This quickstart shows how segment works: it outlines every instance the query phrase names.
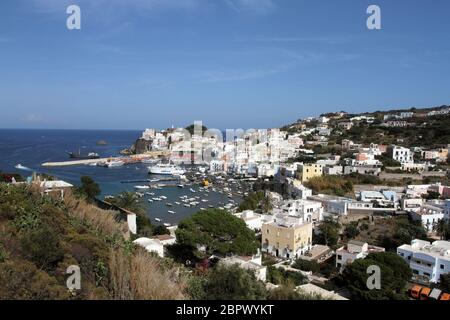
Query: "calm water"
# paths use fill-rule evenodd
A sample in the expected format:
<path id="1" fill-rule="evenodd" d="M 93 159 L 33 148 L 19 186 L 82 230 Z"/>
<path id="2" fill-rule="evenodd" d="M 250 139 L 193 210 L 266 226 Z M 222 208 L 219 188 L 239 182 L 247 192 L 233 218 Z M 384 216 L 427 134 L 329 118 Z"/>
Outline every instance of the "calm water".
<path id="1" fill-rule="evenodd" d="M 76 166 L 49 168 L 41 167 L 42 163 L 50 161 L 61 161 L 70 160 L 65 151 L 77 151 L 81 149 L 82 153 L 95 152 L 99 153 L 101 157 L 118 156 L 121 149 L 130 147 L 141 133 L 140 131 L 98 131 L 64 130 L 11 130 L 1 129 L 0 134 L 0 171 L 7 172 L 16 172 L 25 177 L 30 176 L 33 171 L 52 175 L 76 185 L 80 182 L 80 177 L 85 175 L 93 177 L 100 185 L 102 190 L 102 195 L 114 195 L 123 191 L 135 191 L 134 186 L 144 183 L 121 183 L 128 180 L 145 180 L 150 178 L 145 164 L 138 164 L 114 168 L 107 168 L 87 166 Z M 189 187 L 182 189 L 174 187 L 167 187 L 160 190 L 148 190 L 155 193 L 154 198 L 164 194 L 168 199 L 158 202 L 149 203 L 146 196 L 142 200 L 153 223 L 155 217 L 162 219 L 162 223 L 176 224 L 182 219 L 199 210 L 200 206 L 206 207 L 210 205 L 221 206 L 228 203 L 228 198 L 220 193 L 192 193 Z M 178 197 L 186 195 L 190 198 L 196 196 L 210 201 L 206 203 L 201 203 L 197 208 L 189 208 L 177 205 L 173 202 L 181 202 Z M 30 169 L 28 170 L 19 170 L 14 168 L 18 163 Z M 98 140 L 106 140 L 107 146 L 96 146 Z M 167 202 L 174 204 L 172 208 L 166 207 Z M 171 215 L 168 210 L 176 211 Z M 151 176 L 151 178 L 158 178 L 158 176 Z M 192 188 L 198 191 L 197 187 Z"/>

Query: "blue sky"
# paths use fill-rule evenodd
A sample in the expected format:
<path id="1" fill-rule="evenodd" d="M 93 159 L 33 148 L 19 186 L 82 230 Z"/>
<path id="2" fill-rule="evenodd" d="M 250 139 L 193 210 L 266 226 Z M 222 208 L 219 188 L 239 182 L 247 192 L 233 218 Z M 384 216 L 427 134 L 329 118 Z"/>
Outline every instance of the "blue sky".
<path id="1" fill-rule="evenodd" d="M 254 128 L 275 127 L 292 122 L 299 118 L 342 109 L 350 112 L 371 111 L 394 108 L 435 106 L 450 103 L 450 0 L 399 0 L 393 1 L 371 0 L 81 0 L 1 0 L 0 8 L 0 128 L 58 128 L 139 129 L 151 127 L 183 126 L 199 119 L 212 128 Z M 82 30 L 70 31 L 66 28 L 66 9 L 69 4 L 78 4 L 82 11 Z M 366 9 L 371 4 L 380 5 L 382 12 L 382 30 L 371 31 L 366 28 Z"/>

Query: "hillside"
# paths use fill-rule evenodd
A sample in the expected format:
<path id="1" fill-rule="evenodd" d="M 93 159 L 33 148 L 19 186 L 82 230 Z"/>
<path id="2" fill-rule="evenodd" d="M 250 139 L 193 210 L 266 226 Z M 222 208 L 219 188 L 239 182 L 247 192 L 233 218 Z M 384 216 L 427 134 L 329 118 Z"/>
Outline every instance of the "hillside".
<path id="1" fill-rule="evenodd" d="M 115 212 L 102 210 L 70 194 L 66 194 L 64 201 L 46 196 L 42 197 L 34 187 L 0 184 L 0 300 L 7 299 L 177 299 L 185 297 L 185 278 L 179 268 L 166 261 L 135 248 L 126 237 L 126 224 L 117 221 Z M 66 286 L 67 277 L 66 270 L 71 265 L 79 266 L 81 270 L 81 290 L 74 292 L 69 291 Z"/>
<path id="2" fill-rule="evenodd" d="M 398 110 L 378 111 L 370 113 L 350 114 L 344 112 L 338 113 L 330 113 L 320 115 L 329 118 L 328 126 L 332 129 L 331 135 L 329 136 L 328 145 L 332 146 L 336 144 L 340 145 L 343 139 L 347 139 L 351 140 L 355 143 L 368 144 L 372 143 L 383 144 L 398 144 L 408 147 L 418 147 L 431 148 L 446 147 L 450 140 L 450 113 L 442 114 L 439 113 L 450 108 L 450 106 L 442 106 L 432 108 L 418 109 L 414 108 Z M 314 119 L 301 120 L 282 128 L 292 133 L 295 132 L 300 132 L 302 127 L 312 128 L 320 124 Z M 353 123 L 350 129 L 342 129 L 339 124 L 349 122 Z M 366 118 L 372 118 L 369 122 Z"/>

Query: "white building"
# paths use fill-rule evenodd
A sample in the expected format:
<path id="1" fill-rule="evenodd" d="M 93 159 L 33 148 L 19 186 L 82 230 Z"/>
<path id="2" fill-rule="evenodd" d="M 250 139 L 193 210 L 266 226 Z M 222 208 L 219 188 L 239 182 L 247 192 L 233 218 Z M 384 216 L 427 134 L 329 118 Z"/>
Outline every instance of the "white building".
<path id="1" fill-rule="evenodd" d="M 417 210 L 411 211 L 410 214 L 411 218 L 416 221 L 420 221 L 427 230 L 429 232 L 433 231 L 434 228 L 440 220 L 444 218 L 444 206 L 437 204 L 427 203 L 423 205 Z"/>
<path id="2" fill-rule="evenodd" d="M 243 269 L 250 270 L 254 272 L 257 279 L 264 282 L 266 281 L 267 271 L 267 267 L 262 266 L 262 255 L 259 254 L 254 256 L 248 257 L 234 256 L 221 259 L 219 263 L 227 266 L 236 265 Z"/>
<path id="3" fill-rule="evenodd" d="M 419 197 L 415 198 L 403 198 L 400 200 L 401 206 L 401 210 L 407 211 L 410 212 L 415 211 L 419 211 L 420 208 L 423 204 L 423 198 Z"/>
<path id="4" fill-rule="evenodd" d="M 410 149 L 398 146 L 393 145 L 388 148 L 388 152 L 392 159 L 401 163 L 401 164 L 408 163 L 412 163 L 414 162 L 413 155 L 412 151 Z"/>
<path id="5" fill-rule="evenodd" d="M 284 202 L 280 209 L 274 209 L 272 214 L 277 215 L 293 216 L 301 218 L 301 223 L 314 222 L 318 222 L 323 220 L 323 208 L 322 203 L 314 201 L 301 199 L 295 200 L 288 200 Z"/>
<path id="6" fill-rule="evenodd" d="M 159 257 L 163 258 L 165 255 L 165 246 L 169 245 L 173 245 L 176 241 L 175 237 L 171 235 L 161 235 L 151 238 L 146 238 L 144 237 L 136 239 L 133 243 L 142 247 L 148 252 L 152 252 L 157 254 Z"/>
<path id="7" fill-rule="evenodd" d="M 441 274 L 442 275 L 450 272 L 450 241 L 436 241 L 431 244 L 430 242 L 416 239 L 411 242 L 411 245 L 405 244 L 397 248 L 397 254 L 401 256 L 409 265 L 415 277 L 424 279 L 431 282 L 435 283 L 439 282 Z"/>
<path id="8" fill-rule="evenodd" d="M 363 259 L 371 253 L 378 252 L 383 252 L 386 250 L 381 247 L 372 246 L 367 243 L 362 242 L 354 240 L 350 240 L 347 245 L 340 248 L 336 251 L 336 267 L 342 271 L 345 267 L 353 262 L 358 259 Z"/>
<path id="9" fill-rule="evenodd" d="M 260 231 L 262 227 L 263 223 L 269 222 L 265 219 L 265 216 L 261 214 L 255 213 L 254 211 L 250 210 L 245 210 L 245 211 L 238 213 L 236 213 L 236 216 L 242 219 L 246 224 L 248 228 L 253 230 L 256 231 Z"/>

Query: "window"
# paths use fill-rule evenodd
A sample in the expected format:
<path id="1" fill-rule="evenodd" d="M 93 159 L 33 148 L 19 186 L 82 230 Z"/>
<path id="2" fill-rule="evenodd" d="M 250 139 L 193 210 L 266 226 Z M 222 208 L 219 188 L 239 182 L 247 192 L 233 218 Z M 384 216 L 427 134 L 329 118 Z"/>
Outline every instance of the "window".
<path id="1" fill-rule="evenodd" d="M 440 270 L 441 268 L 443 270 L 445 267 L 442 263 L 440 266 Z"/>

